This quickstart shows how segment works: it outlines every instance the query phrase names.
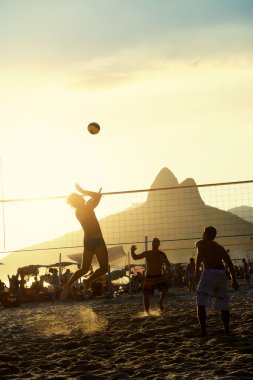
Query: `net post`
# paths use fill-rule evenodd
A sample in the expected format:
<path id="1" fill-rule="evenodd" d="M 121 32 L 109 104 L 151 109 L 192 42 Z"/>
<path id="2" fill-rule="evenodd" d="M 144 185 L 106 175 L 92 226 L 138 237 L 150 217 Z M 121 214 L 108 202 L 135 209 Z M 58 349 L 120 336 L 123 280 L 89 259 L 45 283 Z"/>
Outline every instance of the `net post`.
<path id="1" fill-rule="evenodd" d="M 61 286 L 62 272 L 62 266 L 61 253 L 59 253 L 59 286 Z"/>
<path id="2" fill-rule="evenodd" d="M 131 277 L 131 269 L 130 258 L 130 254 L 128 250 L 128 262 L 129 278 L 129 294 L 132 294 Z"/>
<path id="3" fill-rule="evenodd" d="M 108 294 L 111 296 L 113 296 L 112 288 L 111 277 L 110 265 L 108 265 L 108 275 L 107 279 L 108 283 Z"/>
<path id="4" fill-rule="evenodd" d="M 145 250 L 148 250 L 148 236 L 145 236 L 145 243 L 144 241 L 145 246 Z"/>

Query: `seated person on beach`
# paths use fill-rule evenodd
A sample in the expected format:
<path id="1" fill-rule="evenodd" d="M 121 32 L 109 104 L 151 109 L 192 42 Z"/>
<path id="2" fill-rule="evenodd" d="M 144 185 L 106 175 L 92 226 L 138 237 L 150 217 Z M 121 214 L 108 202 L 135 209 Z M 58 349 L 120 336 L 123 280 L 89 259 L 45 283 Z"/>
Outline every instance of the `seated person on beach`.
<path id="1" fill-rule="evenodd" d="M 53 298 L 57 299 L 59 298 L 60 290 L 60 280 L 57 268 L 50 268 L 49 271 L 51 273 L 50 278 L 50 284 L 53 286 L 54 292 L 51 292 L 51 294 L 53 297 Z"/>
<path id="2" fill-rule="evenodd" d="M 17 294 L 19 291 L 19 285 L 18 274 L 16 275 L 12 275 L 11 278 L 8 274 L 9 284 L 9 292 L 15 294 Z"/>
<path id="3" fill-rule="evenodd" d="M 20 292 L 22 295 L 25 291 L 26 282 L 24 274 L 20 274 L 19 287 Z"/>
<path id="4" fill-rule="evenodd" d="M 196 280 L 198 281 L 198 271 L 202 262 L 204 267 L 197 289 L 197 313 L 202 332 L 202 336 L 206 335 L 206 307 L 212 305 L 212 299 L 215 298 L 215 307 L 221 310 L 221 315 L 224 327 L 225 334 L 229 334 L 229 326 L 230 318 L 226 275 L 224 263 L 227 264 L 232 277 L 232 286 L 235 290 L 239 289 L 233 264 L 225 248 L 214 241 L 217 232 L 215 228 L 211 226 L 205 228 L 202 239 L 196 242 L 197 253 L 196 268 Z"/>
<path id="5" fill-rule="evenodd" d="M 34 277 L 34 280 L 31 285 L 31 288 L 33 295 L 37 295 L 41 290 L 40 282 L 39 282 L 37 277 Z"/>
<path id="6" fill-rule="evenodd" d="M 68 269 L 62 274 L 61 279 L 61 285 L 63 285 L 68 282 L 69 279 L 71 278 L 72 274 L 70 271 L 70 269 Z"/>
<path id="7" fill-rule="evenodd" d="M 165 280 L 163 276 L 163 264 L 170 266 L 170 263 L 165 253 L 159 250 L 160 242 L 159 238 L 154 238 L 152 242 L 152 250 L 145 251 L 140 254 L 136 254 L 135 252 L 137 248 L 135 245 L 132 245 L 131 250 L 131 255 L 134 260 L 146 259 L 146 272 L 145 279 L 143 285 L 143 294 L 144 306 L 146 313 L 149 313 L 150 301 L 149 299 L 150 295 L 154 294 L 155 289 L 159 289 L 160 295 L 159 306 L 161 311 L 163 311 L 164 307 L 163 303 L 167 295 L 168 291 L 168 285 Z"/>
<path id="8" fill-rule="evenodd" d="M 6 286 L 5 287 L 5 283 L 0 280 L 0 292 L 4 292 L 4 290 Z"/>
<path id="9" fill-rule="evenodd" d="M 194 258 L 190 258 L 190 262 L 187 264 L 186 269 L 186 277 L 187 279 L 189 292 L 195 292 L 195 263 Z"/>

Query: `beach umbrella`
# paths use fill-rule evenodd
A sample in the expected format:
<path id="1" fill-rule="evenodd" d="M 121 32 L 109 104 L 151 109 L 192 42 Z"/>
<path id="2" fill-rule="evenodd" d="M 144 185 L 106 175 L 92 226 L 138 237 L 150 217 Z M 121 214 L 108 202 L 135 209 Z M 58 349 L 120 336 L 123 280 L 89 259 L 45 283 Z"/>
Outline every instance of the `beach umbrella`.
<path id="1" fill-rule="evenodd" d="M 39 271 L 39 268 L 43 267 L 47 267 L 44 265 L 30 265 L 26 266 L 23 267 L 19 268 L 18 269 L 18 273 L 24 275 L 31 276 L 29 275 L 34 276 L 38 275 Z"/>
<path id="2" fill-rule="evenodd" d="M 73 265 L 78 265 L 78 263 L 76 262 L 60 262 L 62 263 L 57 262 L 57 263 L 45 266 L 47 267 L 51 267 L 51 268 L 55 267 L 59 267 L 59 266 L 63 267 Z"/>

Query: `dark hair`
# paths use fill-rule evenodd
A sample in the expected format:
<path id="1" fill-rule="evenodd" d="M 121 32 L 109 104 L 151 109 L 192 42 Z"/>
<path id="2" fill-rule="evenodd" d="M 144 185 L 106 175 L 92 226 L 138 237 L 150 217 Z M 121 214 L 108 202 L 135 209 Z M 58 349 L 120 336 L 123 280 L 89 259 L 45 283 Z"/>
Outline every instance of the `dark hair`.
<path id="1" fill-rule="evenodd" d="M 82 195 L 75 193 L 73 193 L 69 195 L 66 201 L 67 203 L 68 204 L 73 207 L 76 208 L 79 202 L 81 197 L 83 201 L 83 199 Z"/>
<path id="2" fill-rule="evenodd" d="M 209 239 L 212 240 L 216 237 L 217 232 L 216 228 L 212 226 L 207 226 L 209 227 L 206 227 L 204 231 Z"/>

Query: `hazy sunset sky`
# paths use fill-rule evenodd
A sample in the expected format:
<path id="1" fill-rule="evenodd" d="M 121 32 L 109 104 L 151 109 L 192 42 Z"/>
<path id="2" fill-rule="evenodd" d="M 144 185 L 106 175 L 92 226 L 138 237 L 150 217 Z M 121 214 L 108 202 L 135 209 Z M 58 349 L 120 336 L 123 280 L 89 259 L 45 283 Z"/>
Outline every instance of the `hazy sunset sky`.
<path id="1" fill-rule="evenodd" d="M 68 195 L 76 182 L 94 191 L 103 186 L 103 191 L 129 190 L 149 187 L 160 170 L 166 166 L 174 173 L 180 182 L 190 176 L 199 184 L 252 179 L 253 147 L 253 2 L 249 0 L 41 0 L 1 0 L 0 5 L 0 43 L 1 47 L 0 76 L 1 83 L 0 92 L 1 107 L 0 118 L 0 152 L 3 174 L 4 198 Z M 101 132 L 95 136 L 88 134 L 86 127 L 90 121 L 97 121 L 101 126 Z"/>

